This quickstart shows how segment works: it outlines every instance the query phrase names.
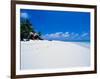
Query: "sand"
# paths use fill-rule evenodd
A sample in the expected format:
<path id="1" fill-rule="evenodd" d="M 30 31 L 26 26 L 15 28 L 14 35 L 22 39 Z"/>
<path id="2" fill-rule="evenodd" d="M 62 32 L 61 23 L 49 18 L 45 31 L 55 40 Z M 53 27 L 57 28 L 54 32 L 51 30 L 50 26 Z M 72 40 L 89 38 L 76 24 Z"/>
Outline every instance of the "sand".
<path id="1" fill-rule="evenodd" d="M 83 46 L 78 44 L 74 42 L 69 42 L 55 41 L 39 40 L 32 41 L 31 39 L 31 41 L 23 42 L 21 42 L 21 69 L 42 69 L 59 68 L 74 67 L 79 67 L 90 66 L 90 48 L 88 47 Z"/>

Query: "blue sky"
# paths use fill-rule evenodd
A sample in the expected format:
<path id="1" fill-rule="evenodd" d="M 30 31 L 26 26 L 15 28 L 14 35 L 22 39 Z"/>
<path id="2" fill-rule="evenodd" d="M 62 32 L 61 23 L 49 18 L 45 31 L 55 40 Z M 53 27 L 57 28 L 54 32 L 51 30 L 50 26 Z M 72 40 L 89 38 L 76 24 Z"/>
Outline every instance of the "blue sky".
<path id="1" fill-rule="evenodd" d="M 77 12 L 61 11 L 55 11 L 39 10 L 32 10 L 26 9 L 22 9 L 20 10 L 21 14 L 21 18 L 25 18 L 29 19 L 33 26 L 37 32 L 41 32 L 42 34 L 42 38 L 52 40 L 62 40 L 66 41 L 64 40 L 71 41 L 89 41 L 90 39 L 90 13 L 88 12 Z"/>

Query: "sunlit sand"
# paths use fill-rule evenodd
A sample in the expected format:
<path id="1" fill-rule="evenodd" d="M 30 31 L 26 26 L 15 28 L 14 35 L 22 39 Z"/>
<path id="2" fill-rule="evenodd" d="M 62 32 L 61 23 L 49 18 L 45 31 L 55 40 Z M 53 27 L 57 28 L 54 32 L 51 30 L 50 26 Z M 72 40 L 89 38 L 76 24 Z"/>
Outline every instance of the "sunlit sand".
<path id="1" fill-rule="evenodd" d="M 88 47 L 83 46 L 79 44 L 76 43 L 78 42 L 71 42 L 55 41 L 40 40 L 36 40 L 32 41 L 33 40 L 29 41 L 25 41 L 27 42 L 21 41 L 21 69 L 40 69 L 61 68 L 72 67 L 76 67 L 89 66 L 90 64 L 90 48 Z"/>

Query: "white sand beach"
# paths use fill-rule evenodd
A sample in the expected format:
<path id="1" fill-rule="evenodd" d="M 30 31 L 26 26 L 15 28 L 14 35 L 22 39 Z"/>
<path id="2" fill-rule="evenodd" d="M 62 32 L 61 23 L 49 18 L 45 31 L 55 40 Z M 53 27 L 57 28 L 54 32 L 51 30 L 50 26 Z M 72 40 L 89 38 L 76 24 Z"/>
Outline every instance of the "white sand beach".
<path id="1" fill-rule="evenodd" d="M 80 45 L 82 44 L 77 44 L 77 42 L 71 42 L 55 41 L 39 40 L 32 41 L 32 40 L 30 41 L 25 41 L 27 42 L 21 41 L 21 69 L 40 69 L 61 68 L 71 67 L 75 67 L 90 66 L 90 48 L 86 46 L 87 47 Z"/>

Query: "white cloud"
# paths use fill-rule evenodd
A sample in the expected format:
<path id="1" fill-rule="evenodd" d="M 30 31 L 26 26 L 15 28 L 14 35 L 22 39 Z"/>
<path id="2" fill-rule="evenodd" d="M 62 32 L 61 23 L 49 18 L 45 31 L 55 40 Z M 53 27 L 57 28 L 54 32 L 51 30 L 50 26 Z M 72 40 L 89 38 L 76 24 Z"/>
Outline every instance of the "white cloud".
<path id="1" fill-rule="evenodd" d="M 55 32 L 57 33 L 47 34 L 42 37 L 45 39 L 59 40 L 89 40 L 89 36 L 90 38 L 89 33 L 80 33 L 82 34 L 71 32 L 73 33 L 65 32 Z"/>
<path id="2" fill-rule="evenodd" d="M 90 39 L 90 34 L 88 33 L 82 33 L 80 36 L 81 41 L 82 39 L 85 40 Z"/>
<path id="3" fill-rule="evenodd" d="M 65 32 L 65 33 L 61 35 L 66 38 L 70 37 L 70 36 L 69 32 Z"/>
<path id="4" fill-rule="evenodd" d="M 88 35 L 88 33 L 84 33 L 83 32 L 82 37 L 84 37 Z"/>
<path id="5" fill-rule="evenodd" d="M 28 18 L 28 14 L 26 13 L 21 13 L 21 17 L 24 18 Z"/>
<path id="6" fill-rule="evenodd" d="M 68 32 L 62 33 L 64 32 L 55 32 L 57 33 L 50 34 L 46 34 L 45 37 L 54 38 L 60 38 L 65 37 L 69 37 L 69 33 Z"/>
<path id="7" fill-rule="evenodd" d="M 78 39 L 80 35 L 77 33 L 71 33 L 71 35 L 70 39 Z"/>
<path id="8" fill-rule="evenodd" d="M 60 32 L 55 32 L 57 33 L 47 34 L 42 37 L 46 39 L 48 38 L 49 39 L 55 39 L 62 40 L 66 39 L 70 36 L 69 32 L 64 32 L 66 33 Z"/>

